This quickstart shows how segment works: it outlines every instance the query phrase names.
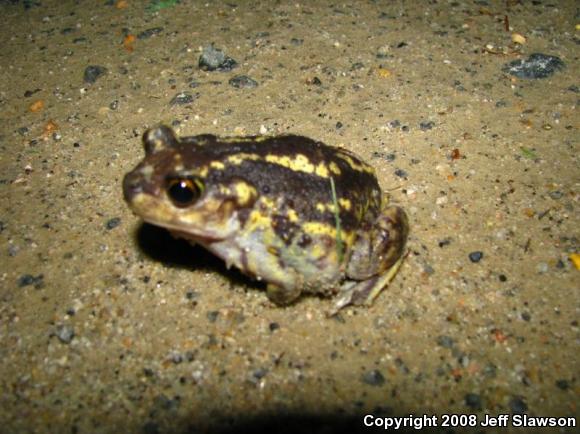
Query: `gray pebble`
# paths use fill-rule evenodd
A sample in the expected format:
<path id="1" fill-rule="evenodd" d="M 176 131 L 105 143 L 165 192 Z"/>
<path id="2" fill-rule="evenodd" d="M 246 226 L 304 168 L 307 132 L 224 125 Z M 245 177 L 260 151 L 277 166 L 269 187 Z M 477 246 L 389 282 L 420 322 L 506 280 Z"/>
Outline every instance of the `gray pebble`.
<path id="1" fill-rule="evenodd" d="M 519 78 L 540 79 L 548 77 L 557 71 L 562 69 L 565 67 L 565 63 L 558 57 L 539 53 L 535 53 L 530 55 L 527 59 L 521 59 L 515 60 L 505 65 L 501 70 Z"/>
<path id="2" fill-rule="evenodd" d="M 84 82 L 87 83 L 95 83 L 98 78 L 103 75 L 107 72 L 107 68 L 97 65 L 90 65 L 85 69 L 84 74 Z"/>
<path id="3" fill-rule="evenodd" d="M 435 123 L 432 121 L 422 121 L 424 122 L 420 122 L 419 126 L 422 131 L 425 131 L 430 130 L 434 127 Z"/>
<path id="4" fill-rule="evenodd" d="M 370 385 L 375 386 L 380 386 L 384 384 L 385 383 L 385 379 L 381 372 L 377 370 L 372 370 L 363 374 L 362 379 L 363 382 Z"/>
<path id="5" fill-rule="evenodd" d="M 204 48 L 198 62 L 199 68 L 205 71 L 229 71 L 238 65 L 234 59 L 227 56 L 225 54 L 222 50 L 215 48 L 212 44 Z"/>
<path id="6" fill-rule="evenodd" d="M 511 411 L 516 414 L 520 414 L 525 413 L 528 409 L 528 407 L 523 398 L 519 396 L 515 396 L 510 400 L 509 405 Z"/>
<path id="7" fill-rule="evenodd" d="M 138 34 L 137 37 L 140 40 L 149 38 L 162 32 L 163 31 L 163 27 L 155 27 L 143 31 Z"/>
<path id="8" fill-rule="evenodd" d="M 219 315 L 219 311 L 208 311 L 206 315 L 209 322 L 214 323 L 215 323 Z"/>
<path id="9" fill-rule="evenodd" d="M 44 278 L 43 274 L 40 274 L 36 276 L 34 276 L 30 274 L 23 274 L 18 280 L 18 285 L 19 287 L 23 287 L 33 285 L 38 289 L 39 288 L 43 285 L 43 278 Z"/>
<path id="10" fill-rule="evenodd" d="M 252 372 L 252 376 L 253 378 L 258 380 L 263 378 L 264 377 L 265 377 L 268 372 L 269 371 L 265 368 L 258 368 Z"/>
<path id="11" fill-rule="evenodd" d="M 405 178 L 409 175 L 408 174 L 405 170 L 401 169 L 396 169 L 394 173 L 397 177 Z"/>
<path id="12" fill-rule="evenodd" d="M 469 253 L 469 255 L 468 255 L 471 262 L 476 263 L 480 261 L 483 257 L 483 252 L 479 251 L 476 251 Z"/>
<path id="13" fill-rule="evenodd" d="M 446 335 L 441 335 L 437 337 L 437 344 L 442 347 L 447 348 L 452 348 L 454 345 L 454 339 Z"/>
<path id="14" fill-rule="evenodd" d="M 467 393 L 464 398 L 465 404 L 467 406 L 471 409 L 475 411 L 478 411 L 482 409 L 482 402 L 481 397 L 479 394 L 471 393 Z"/>
<path id="15" fill-rule="evenodd" d="M 59 340 L 63 343 L 67 344 L 71 342 L 75 335 L 74 329 L 71 325 L 63 324 L 59 324 L 61 325 L 57 325 L 56 329 L 55 334 Z"/>
<path id="16" fill-rule="evenodd" d="M 194 95 L 188 92 L 181 92 L 177 94 L 170 100 L 170 105 L 172 106 L 179 105 L 183 105 L 191 103 L 196 99 L 198 98 L 199 94 Z"/>
<path id="17" fill-rule="evenodd" d="M 242 89 L 243 88 L 254 88 L 258 86 L 258 82 L 249 77 L 245 75 L 239 75 L 230 79 L 229 82 L 230 85 L 236 88 Z"/>
<path id="18" fill-rule="evenodd" d="M 120 225 L 121 221 L 121 218 L 119 217 L 116 217 L 109 219 L 106 224 L 106 229 L 109 230 L 110 230 Z"/>
<path id="19" fill-rule="evenodd" d="M 23 136 L 27 135 L 30 131 L 28 127 L 25 126 L 23 127 L 18 128 L 17 132 L 22 136 Z"/>

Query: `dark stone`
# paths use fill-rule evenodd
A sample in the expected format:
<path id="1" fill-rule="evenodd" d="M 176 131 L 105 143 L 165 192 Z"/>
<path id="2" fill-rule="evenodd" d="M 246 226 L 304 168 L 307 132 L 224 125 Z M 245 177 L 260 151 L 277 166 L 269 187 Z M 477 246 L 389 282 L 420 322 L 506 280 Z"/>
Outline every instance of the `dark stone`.
<path id="1" fill-rule="evenodd" d="M 162 32 L 163 31 L 163 27 L 154 27 L 141 32 L 137 35 L 138 40 L 139 39 L 146 39 L 158 34 Z"/>
<path id="2" fill-rule="evenodd" d="M 452 348 L 454 345 L 454 339 L 446 335 L 441 335 L 437 337 L 437 344 L 442 347 L 447 348 Z"/>
<path id="3" fill-rule="evenodd" d="M 55 334 L 59 340 L 63 343 L 67 344 L 71 342 L 75 335 L 75 333 L 73 327 L 69 325 L 57 325 Z"/>
<path id="4" fill-rule="evenodd" d="M 234 59 L 229 57 L 225 55 L 223 51 L 214 47 L 212 44 L 204 48 L 198 62 L 199 68 L 205 71 L 229 71 L 236 67 L 237 63 Z"/>
<path id="5" fill-rule="evenodd" d="M 405 171 L 401 169 L 396 169 L 398 170 L 395 170 L 394 174 L 399 177 L 403 178 L 407 177 L 408 173 Z"/>
<path id="6" fill-rule="evenodd" d="M 381 372 L 377 370 L 372 370 L 363 374 L 362 379 L 363 382 L 370 385 L 375 386 L 380 386 L 384 384 L 385 383 L 385 379 Z"/>
<path id="7" fill-rule="evenodd" d="M 239 75 L 234 77 L 229 80 L 229 84 L 234 87 L 239 89 L 248 88 L 254 88 L 258 86 L 258 82 L 249 77 L 245 75 Z"/>
<path id="8" fill-rule="evenodd" d="M 109 230 L 110 230 L 120 225 L 121 221 L 121 218 L 119 217 L 116 217 L 109 219 L 106 224 L 106 229 Z"/>
<path id="9" fill-rule="evenodd" d="M 97 79 L 103 75 L 107 72 L 107 68 L 97 65 L 91 65 L 87 67 L 86 66 L 84 73 L 84 82 L 87 83 L 95 83 Z"/>
<path id="10" fill-rule="evenodd" d="M 470 261 L 474 263 L 478 263 L 483 257 L 483 252 L 479 251 L 475 251 L 470 253 L 469 252 L 469 257 Z"/>
<path id="11" fill-rule="evenodd" d="M 199 94 L 194 95 L 188 92 L 181 92 L 177 94 L 170 100 L 170 104 L 171 106 L 180 105 L 185 105 L 191 103 L 196 99 L 198 98 Z"/>
<path id="12" fill-rule="evenodd" d="M 482 402 L 481 397 L 479 394 L 471 393 L 467 393 L 464 398 L 465 404 L 467 406 L 472 410 L 474 411 L 478 411 L 482 409 Z"/>
<path id="13" fill-rule="evenodd" d="M 565 63 L 558 57 L 539 53 L 535 53 L 530 55 L 527 59 L 521 59 L 515 60 L 503 66 L 502 71 L 506 72 L 519 78 L 534 79 L 539 79 L 546 78 L 565 67 Z"/>
<path id="14" fill-rule="evenodd" d="M 510 400 L 509 405 L 511 411 L 515 414 L 521 414 L 525 413 L 528 409 L 528 405 L 524 402 L 523 398 L 519 396 L 515 396 Z"/>
<path id="15" fill-rule="evenodd" d="M 33 285 L 38 288 L 38 287 L 42 286 L 43 280 L 43 274 L 40 274 L 36 276 L 34 276 L 30 274 L 23 274 L 18 280 L 18 285 L 19 287 L 23 287 Z"/>

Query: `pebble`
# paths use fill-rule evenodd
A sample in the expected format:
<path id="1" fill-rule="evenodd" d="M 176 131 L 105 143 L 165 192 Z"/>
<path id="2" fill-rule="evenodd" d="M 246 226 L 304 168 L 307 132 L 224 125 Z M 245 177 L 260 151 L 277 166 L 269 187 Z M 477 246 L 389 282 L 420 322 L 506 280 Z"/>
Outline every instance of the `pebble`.
<path id="1" fill-rule="evenodd" d="M 483 257 L 483 252 L 479 251 L 475 251 L 468 254 L 469 258 L 472 263 L 478 263 Z"/>
<path id="2" fill-rule="evenodd" d="M 215 48 L 212 44 L 204 48 L 198 62 L 199 68 L 205 71 L 229 71 L 237 66 L 237 62 L 233 58 L 226 56 L 222 50 Z"/>
<path id="3" fill-rule="evenodd" d="M 229 84 L 234 87 L 239 89 L 248 88 L 254 88 L 258 86 L 258 82 L 254 80 L 248 76 L 244 75 L 239 75 L 234 77 L 229 80 Z"/>
<path id="4" fill-rule="evenodd" d="M 194 95 L 188 92 L 181 92 L 177 94 L 170 100 L 170 105 L 172 106 L 179 105 L 183 105 L 191 103 L 196 99 L 199 97 L 199 93 Z"/>
<path id="5" fill-rule="evenodd" d="M 115 217 L 108 220 L 105 225 L 107 230 L 110 230 L 120 225 L 121 221 L 121 218 L 119 217 Z"/>
<path id="6" fill-rule="evenodd" d="M 405 170 L 400 169 L 396 169 L 394 173 L 397 177 L 405 178 L 409 175 L 408 174 Z"/>
<path id="7" fill-rule="evenodd" d="M 419 126 L 422 131 L 424 131 L 431 130 L 435 125 L 436 124 L 432 121 L 422 121 L 424 122 L 420 122 Z"/>
<path id="8" fill-rule="evenodd" d="M 442 248 L 451 244 L 452 240 L 452 239 L 448 237 L 439 241 L 438 244 L 439 247 Z"/>
<path id="9" fill-rule="evenodd" d="M 311 79 L 307 80 L 307 84 L 312 85 L 318 86 L 322 86 L 322 82 L 319 77 L 316 76 Z"/>
<path id="10" fill-rule="evenodd" d="M 387 127 L 391 129 L 395 129 L 400 127 L 401 126 L 401 122 L 399 120 L 395 119 L 396 120 L 392 120 L 387 123 Z"/>
<path id="11" fill-rule="evenodd" d="M 454 345 L 454 339 L 446 335 L 441 335 L 437 337 L 437 344 L 442 347 L 447 348 L 452 348 Z"/>
<path id="12" fill-rule="evenodd" d="M 208 311 L 206 315 L 210 323 L 215 323 L 219 315 L 219 311 Z"/>
<path id="13" fill-rule="evenodd" d="M 59 340 L 63 343 L 67 344 L 71 342 L 75 335 L 74 329 L 72 326 L 64 324 L 60 324 L 62 325 L 57 325 L 56 329 L 55 334 Z"/>
<path id="14" fill-rule="evenodd" d="M 84 82 L 87 83 L 95 83 L 97 79 L 103 75 L 107 72 L 107 68 L 97 65 L 90 65 L 85 68 L 84 75 Z"/>
<path id="15" fill-rule="evenodd" d="M 37 289 L 42 286 L 43 282 L 43 274 L 40 274 L 36 276 L 34 276 L 30 274 L 23 274 L 18 280 L 18 285 L 19 287 L 23 287 L 27 286 L 34 285 Z"/>
<path id="16" fill-rule="evenodd" d="M 259 380 L 266 376 L 268 372 L 269 371 L 265 368 L 256 368 L 252 373 L 252 377 L 255 379 Z"/>
<path id="17" fill-rule="evenodd" d="M 465 405 L 469 407 L 471 409 L 475 411 L 478 411 L 482 409 L 482 402 L 481 397 L 479 394 L 471 393 L 467 393 L 464 398 Z"/>
<path id="18" fill-rule="evenodd" d="M 28 127 L 24 126 L 17 129 L 18 134 L 22 135 L 20 136 L 24 136 L 28 134 L 29 134 L 30 130 Z"/>
<path id="19" fill-rule="evenodd" d="M 163 27 L 155 27 L 143 31 L 138 34 L 137 37 L 140 40 L 149 38 L 160 33 L 164 30 Z"/>
<path id="20" fill-rule="evenodd" d="M 503 66 L 502 71 L 507 72 L 510 74 L 519 78 L 536 79 L 546 78 L 565 67 L 565 63 L 557 56 L 546 55 L 541 53 L 535 53 L 530 55 L 527 59 L 521 59 L 515 60 Z"/>
<path id="21" fill-rule="evenodd" d="M 385 383 L 385 379 L 381 372 L 377 370 L 372 370 L 363 374 L 362 379 L 362 381 L 366 384 L 367 384 L 374 386 L 380 386 L 384 384 Z"/>
<path id="22" fill-rule="evenodd" d="M 528 410 L 528 406 L 527 405 L 524 401 L 522 397 L 518 396 L 515 396 L 510 400 L 509 405 L 511 411 L 516 414 L 520 414 L 524 413 Z"/>
<path id="23" fill-rule="evenodd" d="M 391 54 L 390 53 L 390 46 L 388 45 L 384 45 L 380 47 L 379 47 L 377 51 L 376 56 L 378 59 L 382 59 L 390 57 L 395 57 Z"/>

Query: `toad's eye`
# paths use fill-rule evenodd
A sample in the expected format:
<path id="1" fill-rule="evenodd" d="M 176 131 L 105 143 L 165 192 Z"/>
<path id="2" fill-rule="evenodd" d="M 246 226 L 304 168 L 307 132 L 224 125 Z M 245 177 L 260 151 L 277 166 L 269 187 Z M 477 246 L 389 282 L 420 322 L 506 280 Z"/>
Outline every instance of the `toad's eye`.
<path id="1" fill-rule="evenodd" d="M 204 187 L 203 183 L 199 179 L 193 178 L 169 178 L 167 182 L 167 194 L 175 206 L 183 208 L 192 205 L 202 194 Z"/>

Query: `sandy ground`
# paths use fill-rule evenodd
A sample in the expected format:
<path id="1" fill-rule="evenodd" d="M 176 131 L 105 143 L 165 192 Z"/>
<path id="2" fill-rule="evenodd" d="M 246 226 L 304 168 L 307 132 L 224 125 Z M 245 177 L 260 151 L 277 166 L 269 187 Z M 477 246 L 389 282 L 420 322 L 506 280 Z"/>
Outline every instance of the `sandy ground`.
<path id="1" fill-rule="evenodd" d="M 578 3 L 574 1 L 498 1 L 286 2 L 203 2 L 188 0 L 156 11 L 141 2 L 0 1 L 0 147 L 0 421 L 3 432 L 89 433 L 94 432 L 257 432 L 260 427 L 273 432 L 364 432 L 363 414 L 379 418 L 412 415 L 416 427 L 422 416 L 437 417 L 435 432 L 459 432 L 468 428 L 444 427 L 445 414 L 476 415 L 472 418 L 447 420 L 453 424 L 475 423 L 469 431 L 491 433 L 506 429 L 483 427 L 486 416 L 509 415 L 508 429 L 516 431 L 514 415 L 578 418 L 579 373 L 578 322 L 580 274 L 574 264 L 578 251 L 578 76 Z M 166 232 L 140 223 L 122 200 L 121 179 L 142 158 L 141 133 L 158 122 L 173 124 L 181 135 L 212 133 L 220 135 L 298 133 L 353 150 L 376 168 L 381 185 L 411 218 L 410 254 L 393 283 L 371 308 L 349 308 L 333 320 L 324 316 L 332 301 L 310 296 L 287 308 L 273 307 L 260 287 L 202 250 L 172 239 Z M 501 70 L 505 64 L 536 52 L 560 57 L 566 67 L 543 79 L 519 79 Z M 232 71 L 204 72 L 197 67 L 201 48 L 212 43 L 239 63 Z M 246 74 L 259 84 L 254 88 L 235 88 L 228 80 Z M 105 68 L 92 84 L 83 79 L 88 66 Z M 190 103 L 170 104 L 182 91 L 192 94 Z M 527 38 L 520 47 L 512 42 L 513 32 Z"/>

